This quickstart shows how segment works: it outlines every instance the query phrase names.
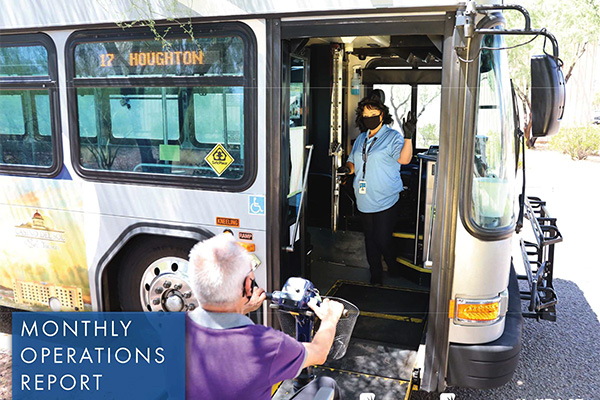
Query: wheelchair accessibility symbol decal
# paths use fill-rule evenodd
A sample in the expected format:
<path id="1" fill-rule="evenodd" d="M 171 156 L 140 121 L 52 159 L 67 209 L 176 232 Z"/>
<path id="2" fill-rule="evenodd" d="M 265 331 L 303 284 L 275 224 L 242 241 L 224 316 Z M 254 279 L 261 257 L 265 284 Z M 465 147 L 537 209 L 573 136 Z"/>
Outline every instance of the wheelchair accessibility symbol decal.
<path id="1" fill-rule="evenodd" d="M 248 211 L 250 215 L 264 215 L 265 213 L 265 197 L 263 196 L 251 195 L 250 197 L 249 195 Z"/>

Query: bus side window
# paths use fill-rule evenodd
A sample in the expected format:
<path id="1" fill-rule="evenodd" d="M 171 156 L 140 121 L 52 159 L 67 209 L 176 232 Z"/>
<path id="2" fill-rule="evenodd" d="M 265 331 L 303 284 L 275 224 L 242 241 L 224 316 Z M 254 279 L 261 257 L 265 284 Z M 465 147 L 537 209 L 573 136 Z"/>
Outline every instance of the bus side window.
<path id="1" fill-rule="evenodd" d="M 117 180 L 153 182 L 158 180 L 170 184 L 201 184 L 197 179 L 218 179 L 226 182 L 217 184 L 236 186 L 253 176 L 251 169 L 253 162 L 249 156 L 256 133 L 251 122 L 255 120 L 250 84 L 255 71 L 249 66 L 252 42 L 238 25 L 232 22 L 230 32 L 227 28 L 217 36 L 212 33 L 195 32 L 193 40 L 186 32 L 169 31 L 168 46 L 154 40 L 150 33 L 144 31 L 135 37 L 122 37 L 122 31 L 105 31 L 103 41 L 88 41 L 89 32 L 77 33 L 70 43 L 74 50 L 71 100 L 77 101 L 78 114 L 72 129 L 78 157 L 74 156 L 76 171 L 86 178 L 102 177 Z"/>
<path id="2" fill-rule="evenodd" d="M 3 37 L 0 41 L 0 171 L 26 175 L 47 176 L 55 174 L 58 169 L 58 157 L 57 130 L 53 124 L 51 105 L 51 97 L 54 104 L 54 113 L 58 112 L 55 85 L 55 67 L 50 68 L 50 64 L 55 65 L 55 54 L 49 38 L 44 35 L 12 35 Z M 18 81 L 18 89 L 1 83 L 5 80 L 10 80 L 13 85 Z"/>

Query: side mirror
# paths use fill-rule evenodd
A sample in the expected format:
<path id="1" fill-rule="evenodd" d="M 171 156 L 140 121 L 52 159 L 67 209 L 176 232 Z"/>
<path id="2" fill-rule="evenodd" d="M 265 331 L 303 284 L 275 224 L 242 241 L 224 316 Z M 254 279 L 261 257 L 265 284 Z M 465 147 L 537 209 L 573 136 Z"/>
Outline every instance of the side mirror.
<path id="1" fill-rule="evenodd" d="M 557 58 L 546 54 L 531 57 L 531 96 L 532 118 L 532 133 L 533 137 L 544 137 L 553 135 L 558 132 L 563 114 L 565 103 L 565 82 L 562 70 Z"/>

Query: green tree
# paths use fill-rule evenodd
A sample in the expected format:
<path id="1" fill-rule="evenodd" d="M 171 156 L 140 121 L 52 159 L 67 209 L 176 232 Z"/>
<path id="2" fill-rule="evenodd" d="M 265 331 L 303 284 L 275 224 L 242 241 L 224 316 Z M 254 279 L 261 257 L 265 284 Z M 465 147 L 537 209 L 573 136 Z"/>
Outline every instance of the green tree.
<path id="1" fill-rule="evenodd" d="M 600 39 L 600 0 L 576 0 L 566 3 L 556 0 L 525 0 L 520 3 L 530 12 L 533 28 L 547 28 L 558 40 L 567 90 L 569 80 L 576 71 L 575 67 L 587 50 Z M 529 100 L 530 90 L 530 57 L 535 54 L 542 54 L 543 38 L 541 37 L 531 43 L 509 51 L 509 57 L 511 73 L 517 94 L 521 102 L 522 126 L 526 136 L 529 147 L 533 147 L 534 142 L 531 138 L 531 105 Z M 524 24 L 522 14 L 508 10 L 505 14 L 509 28 L 523 28 Z M 523 36 L 507 37 L 507 44 L 510 46 L 527 41 Z M 547 41 L 546 52 L 551 53 L 551 43 Z"/>
<path id="2" fill-rule="evenodd" d="M 193 40 L 194 36 L 191 19 L 191 6 L 194 0 L 187 0 L 187 5 L 185 0 L 162 0 L 163 11 L 159 12 L 153 5 L 152 0 L 129 0 L 129 8 L 122 16 L 122 21 L 118 21 L 117 25 L 124 29 L 136 26 L 143 26 L 149 28 L 155 36 L 155 40 L 162 42 L 167 49 L 170 45 L 166 38 L 171 28 L 163 29 L 156 28 L 156 20 L 164 20 L 177 23 Z M 112 0 L 98 0 L 99 4 L 107 10 L 112 9 Z M 189 15 L 190 17 L 184 20 L 176 18 L 175 15 Z M 129 15 L 137 15 L 136 19 L 132 21 L 127 20 Z"/>
<path id="3" fill-rule="evenodd" d="M 593 106 L 595 110 L 600 110 L 600 92 L 594 93 Z"/>

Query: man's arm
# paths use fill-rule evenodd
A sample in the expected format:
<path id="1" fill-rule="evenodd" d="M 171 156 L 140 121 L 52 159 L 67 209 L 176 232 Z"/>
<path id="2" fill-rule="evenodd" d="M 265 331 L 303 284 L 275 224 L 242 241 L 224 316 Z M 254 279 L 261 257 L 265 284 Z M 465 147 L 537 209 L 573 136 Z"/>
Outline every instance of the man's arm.
<path id="1" fill-rule="evenodd" d="M 338 302 L 325 299 L 320 306 L 316 306 L 316 301 L 309 303 L 310 307 L 321 320 L 320 328 L 314 336 L 312 342 L 303 344 L 306 350 L 306 356 L 302 368 L 313 365 L 320 365 L 325 363 L 328 354 L 335 338 L 336 326 L 345 307 Z"/>

